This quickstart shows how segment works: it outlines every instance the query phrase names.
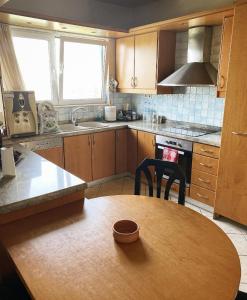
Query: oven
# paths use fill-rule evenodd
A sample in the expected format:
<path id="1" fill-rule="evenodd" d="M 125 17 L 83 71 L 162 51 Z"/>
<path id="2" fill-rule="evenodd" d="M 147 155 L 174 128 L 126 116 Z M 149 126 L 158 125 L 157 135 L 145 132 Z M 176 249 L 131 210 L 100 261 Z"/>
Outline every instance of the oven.
<path id="1" fill-rule="evenodd" d="M 184 172 L 186 176 L 186 182 L 187 186 L 190 185 L 191 181 L 192 156 L 193 148 L 193 143 L 190 141 L 188 141 L 180 139 L 157 135 L 156 138 L 155 158 L 158 159 L 162 159 L 163 155 L 163 151 L 165 147 L 178 150 L 178 164 Z M 170 175 L 168 174 L 164 174 L 168 176 Z"/>

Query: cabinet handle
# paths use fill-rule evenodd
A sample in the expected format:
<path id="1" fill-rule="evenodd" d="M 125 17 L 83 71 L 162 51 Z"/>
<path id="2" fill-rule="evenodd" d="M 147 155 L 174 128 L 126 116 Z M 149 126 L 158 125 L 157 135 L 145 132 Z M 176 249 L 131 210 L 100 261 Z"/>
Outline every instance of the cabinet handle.
<path id="1" fill-rule="evenodd" d="M 210 181 L 209 180 L 205 180 L 200 178 L 198 178 L 199 181 L 203 183 L 210 184 Z"/>
<path id="2" fill-rule="evenodd" d="M 91 142 L 90 140 L 90 136 L 88 136 L 88 146 L 90 146 Z"/>
<path id="3" fill-rule="evenodd" d="M 135 87 L 134 78 L 132 75 L 131 80 L 131 86 L 134 87 Z"/>
<path id="4" fill-rule="evenodd" d="M 212 165 L 208 165 L 203 163 L 200 163 L 200 165 L 208 168 L 212 168 Z"/>
<path id="5" fill-rule="evenodd" d="M 209 199 L 209 197 L 207 196 L 201 195 L 200 193 L 196 193 L 197 196 L 204 199 Z"/>
<path id="6" fill-rule="evenodd" d="M 247 136 L 247 132 L 232 132 L 233 135 L 243 136 Z"/>
<path id="7" fill-rule="evenodd" d="M 134 77 L 134 87 L 137 87 L 138 85 L 138 78 L 136 77 Z"/>
<path id="8" fill-rule="evenodd" d="M 152 146 L 155 147 L 156 146 L 155 141 L 153 138 L 152 142 Z"/>
<path id="9" fill-rule="evenodd" d="M 93 145 L 95 145 L 95 139 L 93 134 L 92 136 L 92 138 L 93 142 L 92 140 Z"/>
<path id="10" fill-rule="evenodd" d="M 221 75 L 220 78 L 220 87 L 221 89 L 225 87 L 225 79 L 223 75 Z"/>
<path id="11" fill-rule="evenodd" d="M 213 154 L 214 152 L 215 151 L 205 149 L 203 148 L 199 149 L 202 151 L 200 152 L 209 153 Z"/>

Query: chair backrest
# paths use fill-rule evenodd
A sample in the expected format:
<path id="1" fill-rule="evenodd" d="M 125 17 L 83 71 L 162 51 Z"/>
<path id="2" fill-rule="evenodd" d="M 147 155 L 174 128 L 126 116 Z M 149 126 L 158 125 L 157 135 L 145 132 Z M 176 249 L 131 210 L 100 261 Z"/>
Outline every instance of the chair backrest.
<path id="1" fill-rule="evenodd" d="M 155 171 L 157 186 L 157 198 L 160 198 L 161 192 L 161 187 L 163 175 L 169 176 L 165 189 L 164 199 L 168 200 L 171 187 L 175 180 L 179 180 L 179 184 L 178 203 L 184 206 L 185 200 L 186 184 L 186 180 L 185 175 L 183 171 L 177 163 L 155 159 L 146 159 L 137 167 L 135 177 L 135 192 L 134 190 L 135 195 L 140 195 L 141 185 L 141 176 L 142 172 L 143 172 L 147 180 L 149 191 L 149 196 L 153 198 L 153 181 L 151 173 L 148 167 L 154 167 Z"/>

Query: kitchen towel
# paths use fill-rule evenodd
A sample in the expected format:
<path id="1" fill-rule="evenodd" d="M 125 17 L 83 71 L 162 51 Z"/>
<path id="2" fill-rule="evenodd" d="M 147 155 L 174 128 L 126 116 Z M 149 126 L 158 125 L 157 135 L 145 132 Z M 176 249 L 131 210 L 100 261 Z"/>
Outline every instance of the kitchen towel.
<path id="1" fill-rule="evenodd" d="M 178 159 L 179 155 L 178 150 L 166 147 L 164 147 L 163 152 L 162 160 L 167 161 L 173 162 L 177 163 L 178 161 Z"/>

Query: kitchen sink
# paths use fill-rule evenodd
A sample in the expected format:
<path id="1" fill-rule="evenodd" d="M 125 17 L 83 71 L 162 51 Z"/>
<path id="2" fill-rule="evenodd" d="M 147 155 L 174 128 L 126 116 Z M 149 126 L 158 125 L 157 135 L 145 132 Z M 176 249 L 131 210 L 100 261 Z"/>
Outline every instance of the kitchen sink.
<path id="1" fill-rule="evenodd" d="M 79 126 L 75 126 L 74 124 L 62 124 L 64 125 L 59 125 L 60 130 L 64 132 L 69 132 L 78 131 L 85 130 L 88 128 L 78 125 Z"/>
<path id="2" fill-rule="evenodd" d="M 83 123 L 79 123 L 78 127 L 79 126 L 86 128 L 102 128 L 109 127 L 109 125 L 104 123 L 98 122 L 81 122 Z"/>

